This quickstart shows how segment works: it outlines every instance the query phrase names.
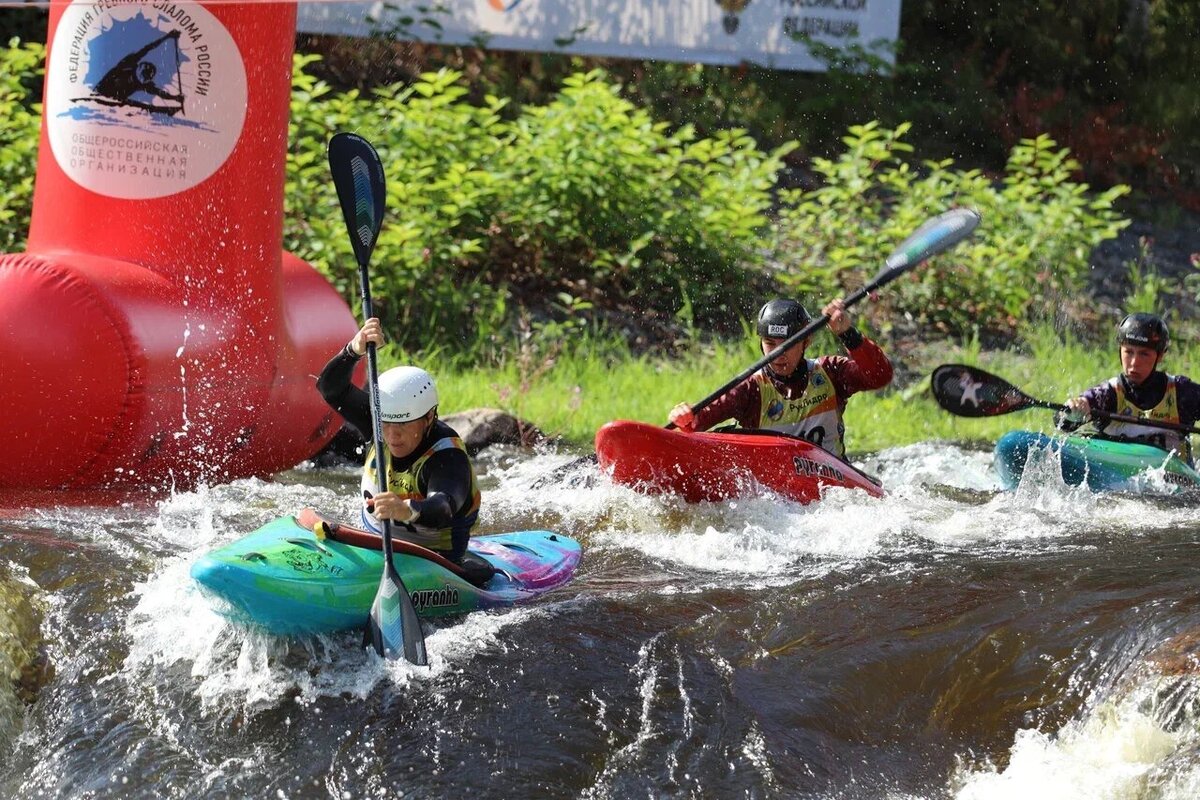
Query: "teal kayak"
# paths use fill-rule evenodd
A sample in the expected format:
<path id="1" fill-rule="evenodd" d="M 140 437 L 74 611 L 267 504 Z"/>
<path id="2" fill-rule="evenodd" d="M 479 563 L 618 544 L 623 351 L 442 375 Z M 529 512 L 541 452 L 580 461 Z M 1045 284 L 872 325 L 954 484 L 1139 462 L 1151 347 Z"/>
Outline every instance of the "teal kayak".
<path id="1" fill-rule="evenodd" d="M 322 633 L 363 627 L 379 585 L 383 564 L 381 536 L 333 522 L 308 508 L 297 515 L 276 519 L 244 537 L 204 555 L 191 566 L 191 574 L 206 595 L 215 598 L 214 609 L 231 620 L 282 635 Z M 420 546 L 394 540 L 394 563 L 421 617 L 444 616 L 524 602 L 570 582 L 581 555 L 580 544 L 569 537 L 546 531 L 524 531 L 471 538 L 465 569 Z"/>
<path id="2" fill-rule="evenodd" d="M 995 447 L 995 465 L 1006 488 L 1013 489 L 1019 484 L 1029 459 L 1035 451 L 1045 451 L 1057 462 L 1064 482 L 1070 485 L 1085 485 L 1094 492 L 1144 490 L 1148 471 L 1161 471 L 1161 476 L 1167 485 L 1181 489 L 1200 489 L 1200 474 L 1177 455 L 1147 444 L 1115 441 L 1078 435 L 1049 436 L 1045 434 L 1027 431 L 1010 431 L 1000 438 Z"/>

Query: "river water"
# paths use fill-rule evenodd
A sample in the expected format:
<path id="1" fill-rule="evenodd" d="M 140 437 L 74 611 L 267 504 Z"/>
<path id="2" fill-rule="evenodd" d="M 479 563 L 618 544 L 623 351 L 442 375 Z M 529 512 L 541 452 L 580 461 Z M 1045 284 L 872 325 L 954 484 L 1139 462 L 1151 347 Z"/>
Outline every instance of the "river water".
<path id="1" fill-rule="evenodd" d="M 864 463 L 891 491 L 882 501 L 843 490 L 808 508 L 770 497 L 692 506 L 615 487 L 602 477 L 530 488 L 568 457 L 498 451 L 480 459 L 487 472 L 481 532 L 546 527 L 581 539 L 586 549 L 574 583 L 529 605 L 425 625 L 431 667 L 385 662 L 361 648 L 360 633 L 289 641 L 232 626 L 213 613 L 188 577 L 188 566 L 202 553 L 306 504 L 350 518 L 358 480 L 355 469 L 297 469 L 270 481 L 248 480 L 160 497 L 100 503 L 59 498 L 0 514 L 0 797 L 830 798 L 1195 798 L 1200 794 L 1200 517 L 1194 498 L 1097 495 L 1063 486 L 1049 467 L 1032 471 L 1017 492 L 1000 492 L 987 453 L 936 443 L 885 451 Z"/>

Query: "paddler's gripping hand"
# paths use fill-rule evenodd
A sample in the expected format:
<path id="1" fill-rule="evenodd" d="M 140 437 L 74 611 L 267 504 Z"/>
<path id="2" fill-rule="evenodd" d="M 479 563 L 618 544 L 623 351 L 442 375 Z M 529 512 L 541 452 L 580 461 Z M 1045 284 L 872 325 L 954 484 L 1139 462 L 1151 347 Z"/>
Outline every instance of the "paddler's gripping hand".
<path id="1" fill-rule="evenodd" d="M 358 331 L 348 345 L 349 350 L 359 357 L 366 354 L 368 341 L 375 343 L 377 349 L 383 346 L 384 338 L 382 326 L 378 318 L 373 317 L 366 321 L 362 328 Z"/>
<path id="2" fill-rule="evenodd" d="M 384 492 L 365 499 L 367 510 L 372 513 L 379 519 L 387 519 L 398 522 L 405 523 L 415 522 L 419 514 L 413 507 L 410 499 L 403 498 L 391 492 Z"/>
<path id="3" fill-rule="evenodd" d="M 828 316 L 829 320 L 828 324 L 830 329 L 834 334 L 839 336 L 846 332 L 852 325 L 852 318 L 845 306 L 844 300 L 840 299 L 836 299 L 827 304 L 822 310 L 823 315 Z"/>
<path id="4" fill-rule="evenodd" d="M 1074 431 L 1090 419 L 1091 410 L 1089 401 L 1081 396 L 1069 399 L 1064 405 L 1066 410 L 1056 413 L 1055 420 L 1056 427 L 1060 430 L 1067 432 Z"/>
<path id="5" fill-rule="evenodd" d="M 689 432 L 694 431 L 695 425 L 695 419 L 693 411 L 690 405 L 685 402 L 681 402 L 672 409 L 669 415 L 669 421 L 674 425 L 681 430 Z"/>

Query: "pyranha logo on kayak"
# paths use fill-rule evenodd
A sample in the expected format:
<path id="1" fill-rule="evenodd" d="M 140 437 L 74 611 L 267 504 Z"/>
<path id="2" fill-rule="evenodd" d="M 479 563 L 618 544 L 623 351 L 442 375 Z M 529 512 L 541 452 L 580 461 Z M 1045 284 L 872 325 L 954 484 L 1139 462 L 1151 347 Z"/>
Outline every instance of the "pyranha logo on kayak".
<path id="1" fill-rule="evenodd" d="M 507 12 L 512 10 L 522 2 L 522 0 L 488 0 L 490 6 L 497 11 Z"/>
<path id="2" fill-rule="evenodd" d="M 830 478 L 844 482 L 846 478 L 841 471 L 827 465 L 821 464 L 813 460 L 805 458 L 796 455 L 793 459 L 794 467 L 797 475 L 806 475 L 811 477 L 826 478 Z"/>
<path id="3" fill-rule="evenodd" d="M 413 591 L 410 595 L 415 608 L 419 610 L 426 608 L 443 607 L 455 607 L 459 605 L 460 599 L 459 590 L 447 584 L 442 589 Z"/>
<path id="4" fill-rule="evenodd" d="M 77 184 L 102 195 L 124 199 L 150 199 L 168 196 L 192 188 L 208 178 L 226 161 L 240 137 L 246 114 L 247 89 L 244 64 L 236 43 L 222 23 L 200 4 L 100 2 L 77 0 L 64 11 L 55 33 L 47 69 L 46 122 L 51 149 L 60 167 Z"/>

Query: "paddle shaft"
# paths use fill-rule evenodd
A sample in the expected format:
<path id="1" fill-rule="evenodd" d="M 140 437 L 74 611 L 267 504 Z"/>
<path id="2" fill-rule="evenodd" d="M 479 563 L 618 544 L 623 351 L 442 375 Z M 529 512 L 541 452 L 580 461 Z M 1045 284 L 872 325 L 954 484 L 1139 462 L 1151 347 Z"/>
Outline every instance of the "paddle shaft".
<path id="1" fill-rule="evenodd" d="M 405 650 L 403 656 L 420 667 L 427 664 L 423 637 L 409 593 L 394 563 L 394 550 L 391 520 L 380 517 L 385 581 L 391 580 L 398 594 L 401 607 L 401 621 L 409 617 L 409 624 L 402 623 Z M 388 484 L 388 463 L 389 452 L 383 439 L 379 397 L 376 347 L 374 342 L 367 341 L 368 388 L 374 439 L 375 463 L 378 492 L 386 492 Z M 364 321 L 374 317 L 366 261 L 360 261 L 360 280 Z"/>
<path id="2" fill-rule="evenodd" d="M 368 377 L 368 391 L 372 422 L 377 480 L 377 490 L 381 493 L 387 490 L 387 451 L 383 440 L 378 385 L 378 376 L 376 344 L 368 339 L 366 353 Z M 368 272 L 366 263 L 359 263 L 361 297 L 364 321 L 373 318 L 373 307 L 370 290 Z M 390 524 L 390 520 L 383 519 L 383 541 L 388 564 L 391 564 L 392 546 Z"/>
<path id="3" fill-rule="evenodd" d="M 1140 425 L 1150 427 L 1165 429 L 1187 434 L 1200 434 L 1200 428 L 1192 427 L 1174 423 L 1094 410 L 1090 412 L 1090 416 L 1117 422 Z M 1070 411 L 1065 405 L 1031 399 L 1028 405 L 1066 413 Z"/>

